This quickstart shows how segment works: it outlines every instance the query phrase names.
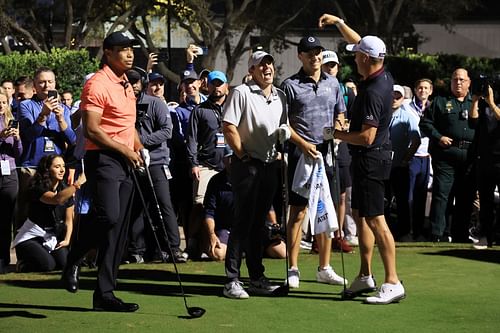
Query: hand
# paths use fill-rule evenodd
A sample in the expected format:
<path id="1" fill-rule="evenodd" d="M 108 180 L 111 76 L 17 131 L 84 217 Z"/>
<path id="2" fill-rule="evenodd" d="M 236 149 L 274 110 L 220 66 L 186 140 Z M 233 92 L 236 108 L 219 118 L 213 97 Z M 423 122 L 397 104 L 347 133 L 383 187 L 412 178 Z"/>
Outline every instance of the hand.
<path id="1" fill-rule="evenodd" d="M 220 248 L 220 241 L 214 232 L 210 236 L 210 240 L 209 253 L 212 258 L 216 258 L 215 249 Z"/>
<path id="2" fill-rule="evenodd" d="M 144 162 L 141 157 L 139 153 L 128 148 L 124 151 L 124 153 L 123 154 L 128 162 L 134 169 L 138 169 L 144 166 Z"/>
<path id="3" fill-rule="evenodd" d="M 14 138 L 19 140 L 20 139 L 19 130 L 18 128 L 10 128 L 9 132 L 9 136 L 15 137 Z"/>
<path id="4" fill-rule="evenodd" d="M 316 149 L 316 147 L 315 145 L 305 141 L 304 142 L 300 147 L 303 153 L 306 157 L 309 157 L 314 159 L 319 158 L 319 153 Z"/>
<path id="5" fill-rule="evenodd" d="M 195 167 L 192 167 L 191 171 L 193 180 L 198 180 L 199 182 L 200 178 L 200 168 L 197 166 L 193 166 Z"/>
<path id="6" fill-rule="evenodd" d="M 78 177 L 76 181 L 74 183 L 77 187 L 78 188 L 82 186 L 84 184 L 85 184 L 87 179 L 86 178 L 85 173 L 82 172 Z"/>
<path id="7" fill-rule="evenodd" d="M 149 167 L 150 163 L 150 154 L 147 148 L 142 148 L 139 150 L 140 156 L 144 162 L 144 165 L 147 167 Z"/>
<path id="8" fill-rule="evenodd" d="M 8 128 L 4 128 L 0 133 L 0 138 L 6 138 L 10 136 L 10 130 L 12 129 Z"/>
<path id="9" fill-rule="evenodd" d="M 146 72 L 149 73 L 152 71 L 154 65 L 157 65 L 158 63 L 157 59 L 158 55 L 155 53 L 150 53 L 148 57 L 148 60 L 146 68 Z"/>
<path id="10" fill-rule="evenodd" d="M 70 241 L 68 240 L 64 240 L 60 242 L 56 245 L 55 250 L 65 247 L 68 247 L 70 243 Z"/>
<path id="11" fill-rule="evenodd" d="M 485 99 L 489 106 L 491 107 L 495 105 L 493 89 L 492 90 L 491 86 L 488 86 L 488 93 Z"/>
<path id="12" fill-rule="evenodd" d="M 279 143 L 283 144 L 285 141 L 289 140 L 291 136 L 291 132 L 287 124 L 282 124 L 275 132 L 277 135 Z"/>
<path id="13" fill-rule="evenodd" d="M 45 99 L 40 115 L 44 116 L 48 116 L 53 110 L 59 106 L 59 103 L 57 99 L 58 98 L 52 97 Z"/>
<path id="14" fill-rule="evenodd" d="M 198 50 L 197 46 L 193 44 L 190 44 L 186 50 L 186 59 L 187 63 L 193 63 L 195 58 L 199 55 L 197 55 L 197 50 Z"/>
<path id="15" fill-rule="evenodd" d="M 318 24 L 319 29 L 320 28 L 323 28 L 328 25 L 334 25 L 341 20 L 339 17 L 329 14 L 324 13 L 319 19 Z"/>
<path id="16" fill-rule="evenodd" d="M 52 111 L 54 114 L 56 118 L 56 119 L 59 123 L 65 121 L 64 116 L 64 110 L 59 104 L 54 108 L 53 107 Z"/>
<path id="17" fill-rule="evenodd" d="M 445 136 L 442 136 L 439 141 L 439 145 L 444 148 L 447 148 L 451 146 L 452 145 L 453 139 L 450 138 Z"/>

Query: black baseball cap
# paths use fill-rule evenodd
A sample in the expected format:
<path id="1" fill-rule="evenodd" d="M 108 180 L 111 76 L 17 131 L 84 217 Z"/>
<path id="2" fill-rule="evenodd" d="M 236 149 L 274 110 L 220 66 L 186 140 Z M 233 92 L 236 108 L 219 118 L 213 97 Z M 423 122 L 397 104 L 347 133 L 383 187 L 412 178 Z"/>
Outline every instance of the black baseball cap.
<path id="1" fill-rule="evenodd" d="M 129 81 L 134 83 L 140 80 L 141 80 L 142 76 L 141 75 L 137 70 L 133 69 L 130 69 L 126 71 L 126 75 Z"/>
<path id="2" fill-rule="evenodd" d="M 298 53 L 303 52 L 307 52 L 313 49 L 320 48 L 323 52 L 324 48 L 316 37 L 310 36 L 306 36 L 301 39 L 298 45 Z"/>
<path id="3" fill-rule="evenodd" d="M 198 80 L 199 78 L 198 74 L 193 70 L 185 70 L 181 75 L 181 82 L 189 79 Z"/>
<path id="4" fill-rule="evenodd" d="M 130 46 L 137 45 L 139 44 L 138 40 L 133 38 L 129 38 L 125 33 L 120 31 L 117 31 L 110 34 L 104 39 L 103 44 L 103 49 L 110 49 L 114 46 Z"/>

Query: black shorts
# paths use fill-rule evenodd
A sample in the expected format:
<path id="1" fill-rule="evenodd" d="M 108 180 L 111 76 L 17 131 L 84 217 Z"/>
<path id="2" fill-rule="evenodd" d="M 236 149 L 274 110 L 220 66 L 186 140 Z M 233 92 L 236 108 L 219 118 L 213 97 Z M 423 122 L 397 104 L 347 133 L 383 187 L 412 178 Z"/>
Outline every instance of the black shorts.
<path id="1" fill-rule="evenodd" d="M 350 168 L 349 166 L 339 166 L 339 175 L 340 193 L 345 193 L 347 188 L 352 186 L 352 182 Z"/>
<path id="2" fill-rule="evenodd" d="M 384 214 L 384 198 L 385 186 L 384 181 L 390 178 L 392 152 L 389 150 L 373 150 L 362 152 L 352 152 L 352 159 L 351 167 L 352 177 L 352 198 L 351 205 L 352 209 L 358 209 L 360 217 L 372 217 L 379 216 Z"/>

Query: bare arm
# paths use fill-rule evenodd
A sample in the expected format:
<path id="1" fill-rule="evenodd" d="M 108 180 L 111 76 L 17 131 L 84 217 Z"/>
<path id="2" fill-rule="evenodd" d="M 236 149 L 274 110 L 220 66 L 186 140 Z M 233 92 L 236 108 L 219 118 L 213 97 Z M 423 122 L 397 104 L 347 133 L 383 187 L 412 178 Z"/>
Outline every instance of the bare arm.
<path id="1" fill-rule="evenodd" d="M 71 238 L 73 230 L 74 209 L 74 205 L 67 208 L 66 207 L 65 218 L 66 232 L 65 236 L 63 240 L 57 244 L 56 249 L 69 246 L 71 241 Z"/>
<path id="2" fill-rule="evenodd" d="M 224 138 L 225 136 L 227 142 L 233 151 L 235 155 L 239 158 L 242 158 L 245 154 L 246 152 L 244 150 L 242 145 L 240 136 L 235 125 L 225 122 L 223 122 L 223 130 Z"/>
<path id="3" fill-rule="evenodd" d="M 340 131 L 334 131 L 334 137 L 341 140 L 354 145 L 364 146 L 368 146 L 372 144 L 376 136 L 377 128 L 372 126 L 366 125 L 362 125 L 361 131 L 352 132 Z"/>
<path id="4" fill-rule="evenodd" d="M 361 40 L 361 36 L 355 31 L 346 24 L 339 17 L 329 14 L 324 13 L 319 19 L 318 24 L 319 28 L 323 28 L 328 25 L 336 25 L 336 26 L 343 36 L 345 40 L 349 43 L 357 43 Z"/>

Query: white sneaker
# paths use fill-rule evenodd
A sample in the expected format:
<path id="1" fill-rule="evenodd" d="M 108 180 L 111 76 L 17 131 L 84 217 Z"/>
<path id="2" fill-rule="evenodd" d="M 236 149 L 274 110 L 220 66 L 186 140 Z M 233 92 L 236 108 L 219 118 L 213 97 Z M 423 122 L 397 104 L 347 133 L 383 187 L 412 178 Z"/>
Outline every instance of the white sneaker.
<path id="1" fill-rule="evenodd" d="M 353 235 L 349 235 L 345 237 L 345 239 L 350 246 L 359 246 L 359 241 L 357 236 Z"/>
<path id="2" fill-rule="evenodd" d="M 473 244 L 473 248 L 480 250 L 482 250 L 487 249 L 488 245 L 487 238 L 485 237 L 481 237 L 477 242 Z"/>
<path id="3" fill-rule="evenodd" d="M 382 284 L 382 285 L 375 296 L 369 297 L 366 298 L 365 302 L 371 304 L 389 304 L 394 302 L 398 302 L 406 297 L 404 288 L 400 281 L 396 284 L 386 283 Z"/>
<path id="4" fill-rule="evenodd" d="M 250 293 L 260 295 L 270 295 L 274 292 L 273 291 L 280 287 L 278 286 L 280 285 L 273 285 L 264 275 L 257 280 L 251 280 L 250 283 L 248 290 Z"/>
<path id="5" fill-rule="evenodd" d="M 376 284 L 375 279 L 371 276 L 357 276 L 353 281 L 350 287 L 343 291 L 343 298 L 351 299 L 356 297 L 364 293 L 372 292 L 376 290 Z"/>
<path id="6" fill-rule="evenodd" d="M 223 295 L 228 298 L 235 299 L 248 299 L 249 297 L 248 293 L 244 290 L 243 285 L 243 283 L 239 281 L 232 281 L 224 285 Z"/>
<path id="7" fill-rule="evenodd" d="M 299 282 L 300 275 L 300 271 L 297 269 L 289 269 L 288 272 L 288 284 L 290 288 L 299 288 L 299 286 L 300 280 Z"/>
<path id="8" fill-rule="evenodd" d="M 332 267 L 330 266 L 325 267 L 327 268 L 322 269 L 318 268 L 318 271 L 316 275 L 317 281 L 317 282 L 330 284 L 335 285 L 343 285 L 348 283 L 347 279 L 344 278 L 336 274 Z"/>

